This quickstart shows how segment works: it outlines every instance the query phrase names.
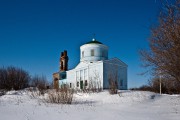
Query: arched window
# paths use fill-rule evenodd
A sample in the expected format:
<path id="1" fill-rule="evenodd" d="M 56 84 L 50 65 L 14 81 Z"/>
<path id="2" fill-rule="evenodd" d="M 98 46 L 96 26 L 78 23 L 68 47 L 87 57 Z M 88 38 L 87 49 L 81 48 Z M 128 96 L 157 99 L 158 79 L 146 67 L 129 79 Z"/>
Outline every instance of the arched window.
<path id="1" fill-rule="evenodd" d="M 82 51 L 82 59 L 84 56 L 84 51 Z"/>
<path id="2" fill-rule="evenodd" d="M 91 56 L 94 56 L 94 49 L 91 49 Z"/>
<path id="3" fill-rule="evenodd" d="M 120 80 L 120 86 L 123 86 L 123 80 Z"/>
<path id="4" fill-rule="evenodd" d="M 79 87 L 79 82 L 77 82 L 77 87 Z"/>
<path id="5" fill-rule="evenodd" d="M 89 85 L 88 84 L 87 80 L 85 80 L 85 86 Z"/>

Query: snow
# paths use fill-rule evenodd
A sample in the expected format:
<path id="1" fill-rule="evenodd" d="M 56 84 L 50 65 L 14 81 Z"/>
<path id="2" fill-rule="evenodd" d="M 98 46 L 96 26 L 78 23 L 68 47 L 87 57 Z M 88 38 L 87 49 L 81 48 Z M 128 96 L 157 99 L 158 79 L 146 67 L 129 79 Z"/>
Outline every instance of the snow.
<path id="1" fill-rule="evenodd" d="M 109 94 L 107 90 L 99 93 L 75 93 L 74 98 L 72 105 L 68 105 L 45 103 L 40 99 L 31 97 L 28 91 L 23 90 L 21 91 L 10 91 L 5 94 L 7 95 L 0 96 L 0 120 L 180 120 L 180 95 L 160 95 L 152 92 L 134 91 L 120 91 L 120 94 L 112 95 Z"/>

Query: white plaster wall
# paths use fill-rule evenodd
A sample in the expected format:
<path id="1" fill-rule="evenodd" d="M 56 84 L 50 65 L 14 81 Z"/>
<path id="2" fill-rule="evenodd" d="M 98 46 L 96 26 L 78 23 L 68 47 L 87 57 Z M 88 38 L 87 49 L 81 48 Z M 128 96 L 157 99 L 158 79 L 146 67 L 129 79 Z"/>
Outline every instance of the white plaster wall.
<path id="1" fill-rule="evenodd" d="M 127 89 L 127 65 L 124 65 L 126 64 L 120 62 L 119 60 L 119 62 L 115 60 L 107 60 L 109 61 L 105 61 L 104 64 L 104 85 L 103 83 L 104 88 L 109 88 L 109 77 L 114 78 L 112 79 L 117 79 L 118 83 L 118 89 Z M 115 77 L 116 75 L 117 77 L 117 78 Z"/>
<path id="2" fill-rule="evenodd" d="M 75 69 L 68 71 L 67 72 L 67 82 L 68 86 L 71 82 L 72 87 L 75 88 L 80 89 L 80 81 L 83 81 L 84 84 L 86 79 L 88 84 L 87 88 L 88 86 L 89 88 L 89 83 L 96 83 L 100 86 L 96 86 L 99 87 L 103 88 L 103 62 L 101 61 L 97 61 L 99 62 L 92 62 L 94 63 L 86 62 L 81 64 L 81 62 Z M 82 70 L 82 78 L 79 77 L 81 77 L 80 73 Z M 79 87 L 77 87 L 77 82 L 79 82 Z M 85 70 L 87 71 L 86 76 L 85 74 Z M 79 76 L 78 78 L 76 77 Z"/>
<path id="3" fill-rule="evenodd" d="M 76 76 L 75 78 L 75 73 L 74 69 L 72 70 L 67 71 L 67 83 L 70 87 L 70 82 L 72 86 L 73 89 L 75 86 L 75 80 Z"/>
<path id="4" fill-rule="evenodd" d="M 96 87 L 99 88 L 97 87 L 103 88 L 103 62 L 97 62 L 99 63 L 95 63 L 89 66 L 89 82 L 90 80 L 98 85 L 101 85 Z"/>
<path id="5" fill-rule="evenodd" d="M 80 48 L 80 55 L 81 57 L 80 56 L 80 61 L 94 61 L 107 60 L 108 58 L 108 47 L 102 44 L 84 44 L 86 45 L 82 45 Z M 94 50 L 94 56 L 91 56 L 91 50 Z M 82 52 L 84 52 L 84 57 L 82 56 Z"/>
<path id="6" fill-rule="evenodd" d="M 64 80 L 59 80 L 59 87 L 60 89 L 63 84 L 67 84 L 67 82 L 68 84 L 67 79 L 62 79 Z"/>

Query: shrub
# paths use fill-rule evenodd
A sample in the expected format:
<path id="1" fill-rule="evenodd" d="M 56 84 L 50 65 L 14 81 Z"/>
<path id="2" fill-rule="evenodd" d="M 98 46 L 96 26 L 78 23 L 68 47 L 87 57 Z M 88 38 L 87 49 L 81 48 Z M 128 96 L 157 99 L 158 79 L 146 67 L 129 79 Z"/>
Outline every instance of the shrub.
<path id="1" fill-rule="evenodd" d="M 0 89 L 4 89 L 9 90 L 13 89 L 16 90 L 22 89 L 28 87 L 29 83 L 30 77 L 28 72 L 20 68 L 15 67 L 11 66 L 7 67 L 6 68 L 4 67 L 0 68 Z"/>
<path id="2" fill-rule="evenodd" d="M 109 93 L 112 94 L 117 94 L 118 92 L 118 84 L 116 80 L 110 79 L 109 80 Z"/>
<path id="3" fill-rule="evenodd" d="M 63 87 L 57 90 L 51 91 L 50 90 L 47 94 L 46 102 L 60 104 L 72 104 L 73 97 L 74 91 L 75 90 L 68 88 L 70 87 L 64 86 L 66 87 Z"/>
<path id="4" fill-rule="evenodd" d="M 91 80 L 90 80 L 88 85 L 86 90 L 86 86 L 85 88 L 84 86 L 85 90 L 84 88 L 83 91 L 88 93 L 93 92 L 93 93 L 96 92 L 101 92 L 103 90 L 101 86 L 101 81 L 99 80 L 100 81 L 93 80 L 95 81 Z"/>
<path id="5" fill-rule="evenodd" d="M 0 96 L 2 96 L 6 94 L 6 90 L 0 90 Z"/>
<path id="6" fill-rule="evenodd" d="M 162 93 L 171 94 L 179 94 L 180 92 L 180 82 L 177 81 L 169 78 L 162 78 L 161 83 L 161 91 Z M 132 88 L 132 90 L 139 90 L 146 91 L 150 91 L 158 93 L 160 92 L 160 82 L 159 78 L 154 78 L 150 80 L 148 85 L 144 85 L 138 88 Z"/>
<path id="7" fill-rule="evenodd" d="M 31 86 L 33 87 L 37 87 L 40 93 L 40 94 L 44 94 L 46 92 L 47 88 L 48 85 L 49 87 L 49 84 L 45 76 L 40 76 L 36 75 L 32 77 L 31 80 Z"/>
<path id="8" fill-rule="evenodd" d="M 138 88 L 132 88 L 129 90 L 134 90 L 147 91 L 152 91 L 152 87 L 151 87 L 148 85 L 143 85 Z"/>

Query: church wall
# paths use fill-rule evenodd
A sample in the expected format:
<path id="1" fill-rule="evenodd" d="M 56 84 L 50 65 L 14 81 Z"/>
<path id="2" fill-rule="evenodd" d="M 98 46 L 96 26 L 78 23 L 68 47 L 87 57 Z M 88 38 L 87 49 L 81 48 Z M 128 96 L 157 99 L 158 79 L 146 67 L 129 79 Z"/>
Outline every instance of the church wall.
<path id="1" fill-rule="evenodd" d="M 89 66 L 89 82 L 92 83 L 96 84 L 96 88 L 103 88 L 103 62 L 98 62 L 100 63 L 94 63 L 93 65 Z"/>
<path id="2" fill-rule="evenodd" d="M 102 89 L 103 85 L 103 63 L 101 62 L 98 62 L 94 63 L 90 63 L 80 67 L 78 65 L 77 69 L 72 69 L 74 70 L 67 71 L 67 84 L 70 85 L 70 82 L 73 89 L 74 88 L 80 89 L 81 87 L 81 81 L 83 81 L 83 88 L 87 88 L 91 86 L 92 88 L 92 84 L 99 88 L 101 87 Z M 80 85 L 77 85 L 78 84 Z"/>
<path id="3" fill-rule="evenodd" d="M 118 63 L 114 64 L 116 63 L 110 62 L 104 62 L 104 85 L 103 83 L 104 88 L 109 88 L 109 78 L 113 79 L 118 81 L 118 89 L 127 89 L 127 66 L 123 66 L 122 64 Z"/>
<path id="4" fill-rule="evenodd" d="M 109 80 L 108 82 L 109 77 L 113 77 L 117 76 L 118 84 L 118 88 L 121 89 L 127 89 L 127 66 L 124 66 L 123 64 L 113 61 L 107 61 L 101 62 L 103 61 L 98 61 L 98 62 L 83 64 L 78 64 L 80 65 L 75 68 L 77 69 L 71 69 L 73 70 L 66 71 L 67 75 L 67 78 L 63 80 L 60 80 L 59 83 L 60 84 L 64 83 L 70 86 L 72 87 L 70 88 L 74 88 L 81 89 L 80 82 L 83 81 L 83 88 L 93 87 L 92 86 L 92 84 L 102 88 L 109 88 Z M 85 82 L 87 82 L 87 86 L 85 86 Z M 80 85 L 77 85 L 78 84 Z"/>
<path id="5" fill-rule="evenodd" d="M 73 69 L 69 71 L 67 71 L 67 79 L 66 79 L 62 81 L 61 82 L 65 83 L 67 80 L 67 84 L 70 86 L 71 83 L 71 88 L 75 88 L 79 89 L 81 88 L 80 83 L 82 80 L 83 82 L 83 88 L 93 87 L 92 86 L 92 82 L 94 86 L 96 83 L 96 87 L 107 88 L 109 88 L 109 83 L 108 78 L 110 77 L 114 77 L 115 80 L 115 76 L 117 76 L 118 84 L 118 88 L 121 89 L 127 89 L 127 66 L 123 66 L 123 65 L 119 63 L 113 64 L 113 62 L 104 62 L 100 61 L 98 62 L 90 63 L 81 65 L 76 68 L 78 69 Z M 85 82 L 87 82 L 87 86 L 85 86 Z M 80 85 L 77 85 L 78 84 Z"/>
<path id="6" fill-rule="evenodd" d="M 72 87 L 73 89 L 75 86 L 75 73 L 74 69 L 72 70 L 67 71 L 67 75 L 68 85 Z M 71 86 L 70 84 L 71 82 Z"/>

